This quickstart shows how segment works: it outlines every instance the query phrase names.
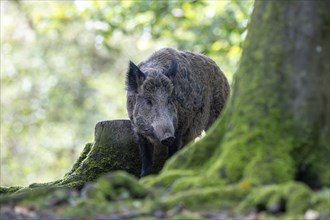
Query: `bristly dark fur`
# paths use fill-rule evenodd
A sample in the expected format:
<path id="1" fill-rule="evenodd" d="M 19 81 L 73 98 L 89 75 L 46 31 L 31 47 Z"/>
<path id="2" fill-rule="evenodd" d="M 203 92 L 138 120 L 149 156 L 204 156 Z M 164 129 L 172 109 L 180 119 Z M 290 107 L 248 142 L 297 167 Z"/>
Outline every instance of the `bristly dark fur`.
<path id="1" fill-rule="evenodd" d="M 142 86 L 143 93 L 146 94 L 155 94 L 157 90 L 162 90 L 168 93 L 169 94 L 171 94 L 173 89 L 173 84 L 170 79 L 162 74 L 154 74 L 153 76 L 147 77 Z"/>
<path id="2" fill-rule="evenodd" d="M 176 151 L 200 135 L 203 130 L 207 130 L 214 122 L 220 114 L 224 106 L 229 94 L 229 84 L 224 74 L 214 61 L 207 57 L 201 54 L 184 51 L 179 51 L 169 48 L 165 48 L 154 53 L 150 58 L 136 66 L 131 62 L 127 77 L 127 111 L 135 133 L 138 138 L 142 165 L 141 176 L 149 175 L 151 172 L 152 163 L 161 159 L 156 155 L 160 155 L 163 149 L 167 149 L 167 159 L 176 152 Z"/>

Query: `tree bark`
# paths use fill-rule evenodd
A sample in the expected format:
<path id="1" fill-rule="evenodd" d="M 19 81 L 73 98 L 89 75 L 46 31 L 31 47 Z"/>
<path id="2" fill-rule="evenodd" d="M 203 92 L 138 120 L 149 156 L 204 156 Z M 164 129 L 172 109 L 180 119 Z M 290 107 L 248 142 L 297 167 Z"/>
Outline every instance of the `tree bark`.
<path id="1" fill-rule="evenodd" d="M 226 137 L 233 135 L 234 139 L 244 139 L 248 134 L 249 138 L 243 142 L 244 148 L 260 148 L 251 151 L 242 158 L 246 167 L 242 167 L 241 178 L 247 178 L 260 183 L 271 183 L 294 179 L 302 180 L 314 187 L 329 185 L 330 177 L 328 169 L 330 152 L 329 119 L 329 44 L 330 40 L 329 23 L 329 2 L 323 1 L 287 1 L 283 2 L 269 1 L 256 3 L 244 49 L 234 88 L 233 100 L 229 109 L 230 115 L 229 123 L 234 128 L 226 131 Z M 226 165 L 222 165 L 218 169 L 226 169 Z M 224 147 L 229 143 L 225 141 Z"/>

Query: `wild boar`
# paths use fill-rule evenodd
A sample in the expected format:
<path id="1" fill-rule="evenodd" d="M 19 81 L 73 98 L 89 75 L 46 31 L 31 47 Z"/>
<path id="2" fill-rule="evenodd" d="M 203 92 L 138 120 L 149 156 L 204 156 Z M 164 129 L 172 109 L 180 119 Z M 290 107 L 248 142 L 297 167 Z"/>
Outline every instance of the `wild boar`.
<path id="1" fill-rule="evenodd" d="M 184 51 L 180 51 L 170 48 L 165 48 L 156 52 L 148 59 L 137 66 L 132 62 L 130 62 L 126 80 L 127 92 L 127 110 L 134 132 L 137 136 L 142 164 L 141 173 L 141 177 L 145 176 L 150 174 L 153 161 L 154 148 L 167 148 L 167 159 L 171 156 L 183 146 L 200 135 L 203 130 L 207 130 L 214 122 L 220 114 L 224 106 L 230 90 L 228 82 L 224 74 L 214 61 L 207 57 L 201 54 Z"/>

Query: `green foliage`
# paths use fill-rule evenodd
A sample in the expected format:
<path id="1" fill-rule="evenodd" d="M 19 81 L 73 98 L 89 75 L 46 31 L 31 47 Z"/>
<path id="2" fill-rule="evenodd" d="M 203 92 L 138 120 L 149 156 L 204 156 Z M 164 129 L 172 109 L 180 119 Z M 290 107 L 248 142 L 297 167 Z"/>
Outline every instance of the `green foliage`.
<path id="1" fill-rule="evenodd" d="M 27 185 L 32 182 L 42 182 L 60 178 L 70 168 L 72 163 L 81 151 L 84 143 L 92 139 L 93 127 L 97 121 L 109 119 L 126 118 L 125 102 L 125 74 L 129 58 L 138 63 L 149 56 L 152 52 L 163 47 L 171 47 L 205 53 L 216 61 L 230 79 L 235 69 L 241 50 L 240 45 L 245 33 L 251 1 L 198 1 L 85 1 L 61 2 L 53 1 L 1 1 L 1 174 L 1 185 Z"/>

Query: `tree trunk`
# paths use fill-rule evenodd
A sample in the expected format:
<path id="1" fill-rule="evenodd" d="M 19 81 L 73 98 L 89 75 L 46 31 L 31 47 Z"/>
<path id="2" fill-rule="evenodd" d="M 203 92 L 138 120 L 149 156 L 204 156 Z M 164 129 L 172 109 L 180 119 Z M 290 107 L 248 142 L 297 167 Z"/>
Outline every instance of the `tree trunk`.
<path id="1" fill-rule="evenodd" d="M 314 187 L 329 185 L 330 178 L 328 169 L 330 152 L 329 119 L 329 62 L 330 58 L 329 51 L 330 34 L 329 29 L 329 2 L 323 1 L 266 1 L 256 3 L 244 49 L 234 88 L 233 100 L 229 107 L 227 117 L 230 117 L 227 124 L 226 135 L 222 144 L 224 151 L 233 152 L 233 156 L 236 157 L 234 152 L 244 148 L 240 158 L 241 163 L 237 164 L 225 158 L 223 163 L 215 169 L 220 170 L 232 180 L 236 181 L 245 178 L 257 183 L 275 183 L 295 179 L 302 180 Z M 238 171 L 233 173 L 230 167 Z"/>

